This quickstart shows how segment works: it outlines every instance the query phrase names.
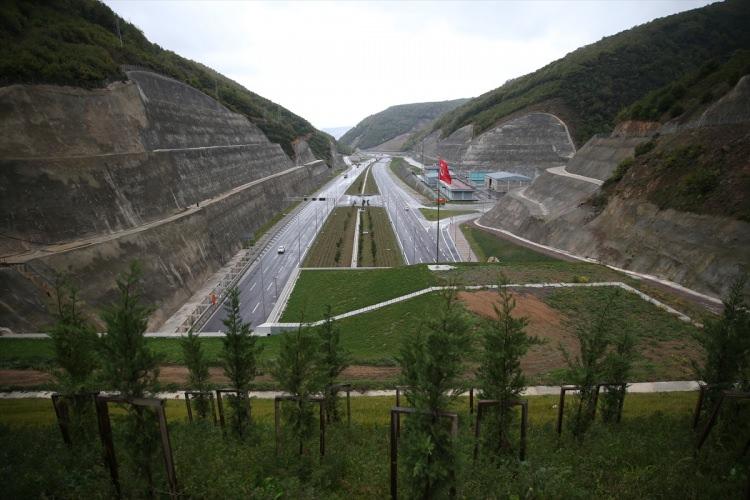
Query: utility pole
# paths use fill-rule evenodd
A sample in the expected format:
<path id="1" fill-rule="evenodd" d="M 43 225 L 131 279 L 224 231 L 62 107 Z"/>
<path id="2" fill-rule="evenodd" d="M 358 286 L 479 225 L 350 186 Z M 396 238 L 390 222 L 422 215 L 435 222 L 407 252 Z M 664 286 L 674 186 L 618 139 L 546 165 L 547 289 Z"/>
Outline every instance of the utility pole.
<path id="1" fill-rule="evenodd" d="M 435 264 L 438 264 L 439 260 L 439 247 L 440 225 L 440 179 L 438 175 L 437 184 L 437 196 L 436 200 L 437 206 L 437 222 L 436 245 L 436 249 Z"/>

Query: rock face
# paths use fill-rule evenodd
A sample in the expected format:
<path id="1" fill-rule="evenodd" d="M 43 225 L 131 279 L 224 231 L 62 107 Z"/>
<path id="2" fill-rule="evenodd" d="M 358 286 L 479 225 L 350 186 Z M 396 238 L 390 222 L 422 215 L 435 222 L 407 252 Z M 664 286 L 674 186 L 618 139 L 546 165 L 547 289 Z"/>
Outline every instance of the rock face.
<path id="1" fill-rule="evenodd" d="M 232 256 L 255 230 L 288 204 L 287 198 L 314 190 L 328 178 L 330 169 L 322 161 L 298 169 L 277 144 L 272 144 L 256 126 L 199 91 L 174 80 L 146 71 L 129 71 L 130 81 L 94 91 L 48 86 L 14 86 L 0 89 L 0 232 L 12 238 L 0 238 L 0 253 L 9 261 L 40 244 L 54 244 L 130 231 L 127 235 L 27 262 L 30 269 L 48 279 L 56 271 L 69 270 L 78 281 L 84 301 L 96 306 L 113 298 L 115 277 L 134 259 L 141 260 L 145 271 L 146 297 L 157 306 L 150 325 L 154 329 L 203 281 Z M 305 141 L 297 143 L 301 159 L 315 160 Z M 289 172 L 242 190 L 237 188 L 287 170 Z M 7 319 L 0 304 L 0 327 Z M 165 218 L 175 219 L 160 225 Z"/>
<path id="2" fill-rule="evenodd" d="M 566 172 L 591 178 L 590 181 L 558 175 L 550 171 L 544 172 L 530 186 L 510 192 L 479 220 L 482 224 L 507 230 L 525 238 L 587 257 L 592 257 L 608 264 L 665 278 L 702 292 L 718 297 L 723 296 L 741 270 L 750 267 L 750 223 L 726 217 L 683 212 L 671 209 L 660 210 L 656 205 L 640 197 L 612 196 L 601 211 L 587 201 L 600 190 L 596 182 L 606 180 L 622 160 L 633 156 L 634 148 L 656 132 L 652 124 L 631 124 L 619 128 L 609 137 L 595 136 L 580 149 L 566 166 Z M 709 108 L 698 120 L 681 126 L 682 131 L 703 127 L 744 127 L 750 132 L 750 89 L 749 80 L 746 76 L 730 93 Z M 679 133 L 674 125 L 669 123 L 658 130 L 661 135 Z"/>
<path id="3" fill-rule="evenodd" d="M 541 174 L 546 168 L 563 165 L 576 151 L 565 124 L 554 115 L 540 112 L 532 112 L 514 117 L 474 138 L 471 124 L 460 128 L 444 139 L 440 139 L 437 132 L 425 138 L 425 153 L 432 157 L 442 157 L 461 169 L 477 171 L 507 171 L 522 174 L 533 178 Z M 416 155 L 420 153 L 421 144 L 417 144 Z"/>

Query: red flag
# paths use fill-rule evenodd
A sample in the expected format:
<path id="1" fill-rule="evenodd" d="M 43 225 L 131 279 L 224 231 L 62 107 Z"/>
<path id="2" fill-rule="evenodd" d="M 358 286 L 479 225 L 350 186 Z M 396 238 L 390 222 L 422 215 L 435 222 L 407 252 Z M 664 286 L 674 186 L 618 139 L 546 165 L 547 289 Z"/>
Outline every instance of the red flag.
<path id="1" fill-rule="evenodd" d="M 439 161 L 439 180 L 446 182 L 447 184 L 451 184 L 452 180 L 449 170 L 448 164 L 441 158 Z"/>

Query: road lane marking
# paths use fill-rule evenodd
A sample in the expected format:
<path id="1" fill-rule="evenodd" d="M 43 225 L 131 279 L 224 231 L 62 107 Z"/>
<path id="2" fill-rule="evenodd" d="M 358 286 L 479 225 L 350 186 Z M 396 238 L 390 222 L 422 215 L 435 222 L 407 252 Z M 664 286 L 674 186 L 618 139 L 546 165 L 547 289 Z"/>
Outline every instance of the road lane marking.
<path id="1" fill-rule="evenodd" d="M 258 302 L 255 306 L 252 311 L 252 314 L 254 314 L 260 305 L 260 302 Z"/>

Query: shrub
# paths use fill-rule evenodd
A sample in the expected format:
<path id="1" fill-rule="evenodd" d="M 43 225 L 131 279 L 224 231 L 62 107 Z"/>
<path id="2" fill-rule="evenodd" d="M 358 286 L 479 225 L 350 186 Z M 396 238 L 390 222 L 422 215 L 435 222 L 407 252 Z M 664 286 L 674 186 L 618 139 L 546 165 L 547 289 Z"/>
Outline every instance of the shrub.
<path id="1" fill-rule="evenodd" d="M 636 157 L 641 156 L 653 150 L 656 145 L 655 139 L 654 141 L 653 139 L 646 142 L 638 144 L 635 148 L 634 153 Z"/>
<path id="2" fill-rule="evenodd" d="M 604 382 L 615 384 L 626 384 L 630 375 L 635 354 L 635 337 L 631 332 L 623 331 L 613 339 L 613 349 L 607 354 L 604 365 Z M 625 397 L 626 391 L 624 387 L 611 387 L 600 396 L 602 421 L 611 422 L 616 420 Z"/>
<path id="3" fill-rule="evenodd" d="M 191 328 L 188 334 L 180 339 L 180 343 L 183 355 L 183 360 L 189 372 L 188 381 L 191 389 L 203 392 L 207 390 L 209 377 L 208 363 L 205 356 L 199 336 L 194 333 Z M 200 396 L 194 399 L 197 412 L 199 417 L 203 419 L 207 418 L 210 406 L 208 398 Z"/>
<path id="4" fill-rule="evenodd" d="M 603 187 L 607 187 L 615 184 L 619 182 L 624 176 L 630 168 L 634 163 L 634 158 L 627 158 L 620 162 L 610 177 L 604 183 Z"/>

